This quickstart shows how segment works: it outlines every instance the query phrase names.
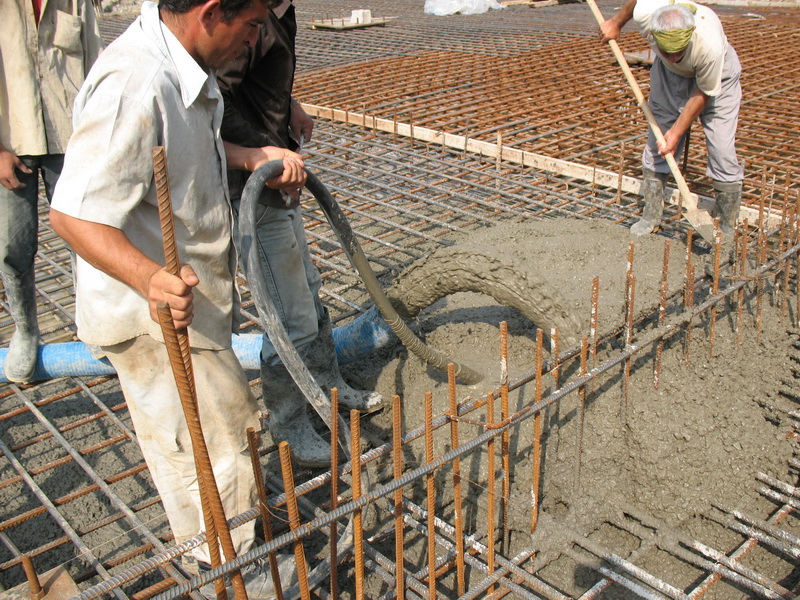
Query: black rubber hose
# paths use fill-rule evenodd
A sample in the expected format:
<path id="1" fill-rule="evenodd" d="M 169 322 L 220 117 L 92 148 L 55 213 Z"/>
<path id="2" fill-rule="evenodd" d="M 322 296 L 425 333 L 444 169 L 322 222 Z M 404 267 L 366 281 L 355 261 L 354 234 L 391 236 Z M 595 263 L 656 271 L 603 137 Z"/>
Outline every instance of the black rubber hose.
<path id="1" fill-rule="evenodd" d="M 341 243 L 351 263 L 359 274 L 367 290 L 384 319 L 406 348 L 428 364 L 441 371 L 447 372 L 448 364 L 452 362 L 455 366 L 456 377 L 464 383 L 471 385 L 479 382 L 483 379 L 483 375 L 466 366 L 454 361 L 423 343 L 408 327 L 392 306 L 368 261 L 348 221 L 338 204 L 328 190 L 315 175 L 306 168 L 307 178 L 306 187 L 316 199 Z"/>
<path id="2" fill-rule="evenodd" d="M 281 174 L 283 169 L 282 161 L 270 161 L 257 168 L 248 179 L 243 192 L 239 212 L 238 242 L 244 256 L 255 304 L 262 319 L 264 328 L 280 359 L 292 375 L 297 384 L 326 423 L 330 428 L 330 411 L 326 396 L 311 375 L 297 352 L 279 318 L 271 298 L 261 277 L 260 260 L 254 238 L 256 229 L 256 206 L 265 182 Z M 478 383 L 484 376 L 470 368 L 454 361 L 425 345 L 408 327 L 392 306 L 369 263 L 349 223 L 332 195 L 316 176 L 306 168 L 307 180 L 306 186 L 318 203 L 340 241 L 351 263 L 360 276 L 382 316 L 407 349 L 433 367 L 446 373 L 449 362 L 454 364 L 457 378 L 469 385 Z M 322 414 L 328 404 L 327 414 Z"/>
<path id="3" fill-rule="evenodd" d="M 260 195 L 266 181 L 283 173 L 283 161 L 271 161 L 262 165 L 251 174 L 244 188 L 239 208 L 238 243 L 244 259 L 252 296 L 263 326 L 279 357 L 299 388 L 326 424 L 331 430 L 331 407 L 328 398 L 313 377 L 295 348 L 278 314 L 261 273 L 260 258 L 256 241 L 256 211 Z M 350 458 L 350 442 L 349 429 L 342 420 L 339 429 L 339 442 L 346 455 Z"/>

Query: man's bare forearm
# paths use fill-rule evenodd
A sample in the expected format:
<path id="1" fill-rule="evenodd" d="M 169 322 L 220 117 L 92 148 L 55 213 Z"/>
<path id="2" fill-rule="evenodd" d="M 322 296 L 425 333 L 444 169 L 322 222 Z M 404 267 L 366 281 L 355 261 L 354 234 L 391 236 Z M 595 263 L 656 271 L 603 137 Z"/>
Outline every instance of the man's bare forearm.
<path id="1" fill-rule="evenodd" d="M 51 208 L 50 221 L 55 230 L 72 248 L 80 256 L 96 268 L 124 283 L 146 297 L 150 278 L 161 266 L 143 253 L 131 243 L 127 236 L 122 230 L 106 225 L 78 219 Z"/>

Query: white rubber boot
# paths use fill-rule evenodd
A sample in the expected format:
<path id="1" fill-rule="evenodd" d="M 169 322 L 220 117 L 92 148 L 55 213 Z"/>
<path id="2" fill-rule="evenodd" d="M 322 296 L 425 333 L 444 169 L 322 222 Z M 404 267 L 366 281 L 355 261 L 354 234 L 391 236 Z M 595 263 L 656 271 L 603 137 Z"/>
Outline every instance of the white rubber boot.
<path id="1" fill-rule="evenodd" d="M 40 336 L 38 325 L 34 273 L 33 267 L 20 277 L 3 272 L 2 279 L 5 287 L 6 297 L 16 328 L 11 340 L 4 364 L 4 374 L 9 381 L 20 383 L 29 382 L 35 371 Z"/>

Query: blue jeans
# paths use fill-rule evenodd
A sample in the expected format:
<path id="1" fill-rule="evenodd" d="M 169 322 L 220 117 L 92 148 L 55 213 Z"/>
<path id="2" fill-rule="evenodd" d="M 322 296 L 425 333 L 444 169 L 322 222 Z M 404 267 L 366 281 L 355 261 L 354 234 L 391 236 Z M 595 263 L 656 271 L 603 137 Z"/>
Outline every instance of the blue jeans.
<path id="1" fill-rule="evenodd" d="M 44 183 L 46 195 L 49 203 L 63 166 L 64 154 L 27 156 L 18 157 L 33 171 L 29 174 L 16 170 L 17 177 L 26 187 L 12 191 L 0 186 L 0 269 L 5 274 L 18 277 L 26 273 L 32 267 L 38 246 L 38 184 L 40 173 Z"/>

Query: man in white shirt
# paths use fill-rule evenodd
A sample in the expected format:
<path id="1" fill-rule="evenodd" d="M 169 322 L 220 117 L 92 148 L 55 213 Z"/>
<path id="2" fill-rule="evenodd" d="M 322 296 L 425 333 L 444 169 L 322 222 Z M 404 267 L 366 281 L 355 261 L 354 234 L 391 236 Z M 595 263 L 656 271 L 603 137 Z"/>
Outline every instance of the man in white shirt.
<path id="1" fill-rule="evenodd" d="M 62 168 L 65 148 L 72 130 L 71 117 L 72 105 L 79 88 L 102 48 L 94 7 L 91 0 L 7 0 L 0 2 L 0 80 L 4 89 L 0 99 L 0 266 L 7 301 L 16 327 L 4 364 L 4 373 L 9 381 L 20 383 L 30 380 L 35 370 L 39 340 L 35 285 L 34 260 L 38 245 L 38 192 L 40 175 L 49 201 Z"/>
<path id="2" fill-rule="evenodd" d="M 251 170 L 269 159 L 284 159 L 284 173 L 268 183 L 271 187 L 295 189 L 305 184 L 302 158 L 290 151 L 276 147 L 245 148 L 223 142 L 219 134 L 224 105 L 212 70 L 239 56 L 253 41 L 270 8 L 267 0 L 161 0 L 160 4 L 143 2 L 141 16 L 100 56 L 75 102 L 74 129 L 50 212 L 52 226 L 77 251 L 76 304 L 78 335 L 85 343 L 100 346 L 117 371 L 142 451 L 157 487 L 178 544 L 204 529 L 190 438 L 157 319 L 156 303 L 168 302 L 176 328 L 188 327 L 199 414 L 226 516 L 230 518 L 255 506 L 256 490 L 247 445 L 246 428 L 259 426 L 259 411 L 243 371 L 230 346 L 239 299 L 234 280 L 236 253 L 231 240 L 233 214 L 227 192 L 226 167 Z M 153 146 L 166 147 L 178 255 L 182 265 L 179 277 L 165 270 L 152 157 Z M 272 592 L 268 572 L 256 564 L 244 574 L 250 600 L 269 597 Z M 246 552 L 254 542 L 254 521 L 231 531 L 237 553 Z M 193 550 L 201 564 L 211 562 L 207 546 Z"/>
<path id="3" fill-rule="evenodd" d="M 679 155 L 692 122 L 699 117 L 704 129 L 708 155 L 707 173 L 716 191 L 716 202 L 711 216 L 719 219 L 722 233 L 729 241 L 735 226 L 742 195 L 743 167 L 736 158 L 735 141 L 741 95 L 740 76 L 741 68 L 735 49 L 729 44 L 717 15 L 709 8 L 689 1 L 675 4 L 673 0 L 629 0 L 624 7 L 601 25 L 600 37 L 603 42 L 618 38 L 621 29 L 632 17 L 653 48 L 656 58 L 651 69 L 650 106 L 666 141 L 660 145 L 651 131 L 643 155 L 643 179 L 642 192 L 645 202 L 642 219 L 630 229 L 635 235 L 649 234 L 659 225 L 664 205 L 664 185 L 670 173 L 664 156 L 670 153 Z"/>

